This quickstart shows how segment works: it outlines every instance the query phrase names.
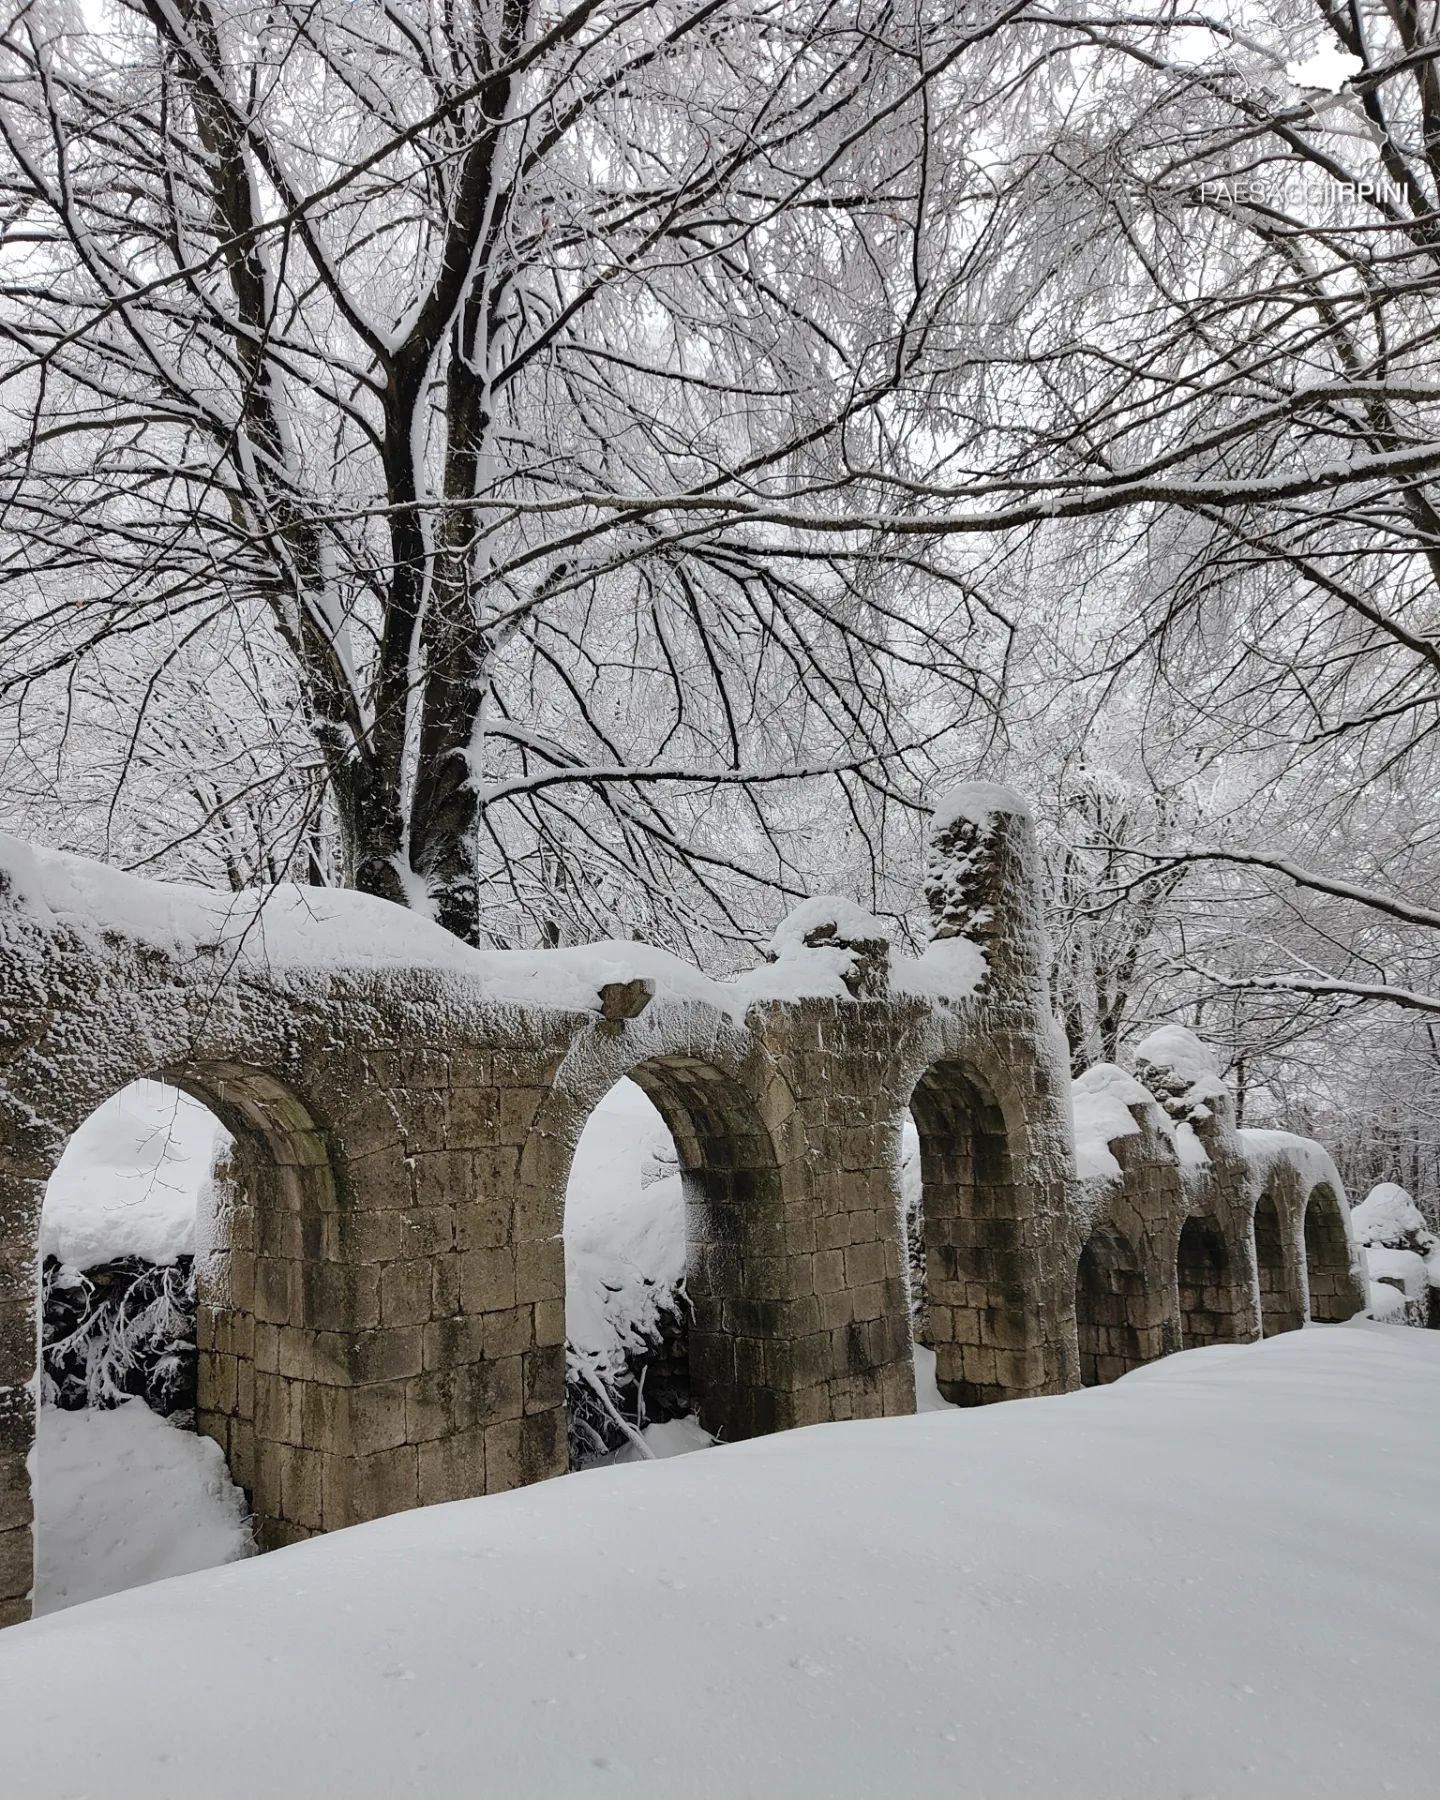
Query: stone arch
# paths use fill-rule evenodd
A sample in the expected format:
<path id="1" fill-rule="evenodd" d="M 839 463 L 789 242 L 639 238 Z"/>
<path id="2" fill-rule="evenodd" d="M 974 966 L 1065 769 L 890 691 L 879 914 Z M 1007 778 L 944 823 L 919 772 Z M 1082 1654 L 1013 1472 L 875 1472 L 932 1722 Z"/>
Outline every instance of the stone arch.
<path id="1" fill-rule="evenodd" d="M 782 1084 L 772 1081 L 763 1101 L 718 1045 L 630 1044 L 602 1039 L 598 1049 L 613 1046 L 620 1054 L 575 1060 L 582 1080 L 572 1089 L 562 1080 L 539 1112 L 521 1160 L 521 1176 L 534 1198 L 527 1203 L 548 1240 L 559 1246 L 568 1173 L 580 1132 L 600 1099 L 621 1077 L 633 1081 L 654 1105 L 675 1145 L 685 1200 L 690 1389 L 702 1424 L 717 1437 L 738 1440 L 795 1424 L 796 1312 L 787 1278 L 787 1183 L 773 1122 L 794 1111 Z M 559 1261 L 559 1307 L 548 1327 L 554 1334 L 553 1405 L 564 1405 L 564 1260 Z M 527 1301 L 522 1272 L 520 1301 Z"/>
<path id="2" fill-rule="evenodd" d="M 1340 1201 L 1329 1183 L 1321 1182 L 1311 1189 L 1306 1201 L 1303 1220 L 1303 1236 L 1309 1319 L 1313 1322 L 1342 1322 L 1358 1311 L 1350 1262 L 1349 1238 Z"/>
<path id="3" fill-rule="evenodd" d="M 1076 1272 L 1075 1310 L 1081 1386 L 1106 1384 L 1161 1354 L 1148 1287 L 1139 1257 L 1127 1236 L 1115 1226 L 1101 1223 L 1091 1233 L 1081 1250 Z"/>
<path id="4" fill-rule="evenodd" d="M 1281 1210 L 1273 1190 L 1267 1187 L 1257 1202 L 1253 1217 L 1253 1237 L 1262 1332 L 1263 1337 L 1270 1337 L 1300 1327 L 1304 1317 L 1294 1295 L 1293 1256 L 1287 1254 L 1287 1238 Z"/>
<path id="5" fill-rule="evenodd" d="M 1014 1132 L 999 1098 L 1000 1083 L 986 1078 L 969 1062 L 941 1058 L 922 1070 L 908 1102 L 919 1135 L 923 1225 L 930 1334 L 936 1355 L 936 1378 L 942 1395 L 957 1404 L 978 1404 L 1037 1390 L 1044 1378 L 1035 1347 L 1034 1253 L 1028 1241 Z"/>
<path id="6" fill-rule="evenodd" d="M 1176 1266 L 1181 1345 L 1184 1350 L 1214 1343 L 1240 1341 L 1243 1322 L 1237 1315 L 1231 1257 L 1224 1234 L 1216 1221 L 1197 1212 L 1185 1218 L 1177 1241 Z"/>
<path id="7" fill-rule="evenodd" d="M 262 1548 L 292 1542 L 324 1529 L 322 1495 L 328 1474 L 333 1511 L 348 1485 L 338 1466 L 348 1454 L 348 1417 L 337 1396 L 349 1377 L 337 1341 L 353 1317 L 357 1271 L 340 1266 L 340 1192 L 326 1135 L 294 1088 L 266 1069 L 239 1061 L 209 1059 L 121 1068 L 118 1056 L 103 1076 L 51 1097 L 43 1145 L 33 1136 L 0 1159 L 0 1200 L 7 1218 L 29 1221 L 23 1238 L 0 1244 L 0 1335 L 13 1384 L 0 1397 L 0 1619 L 27 1615 L 33 1508 L 26 1462 L 34 1435 L 34 1410 L 26 1388 L 36 1361 L 39 1230 L 44 1187 L 65 1143 L 105 1099 L 144 1076 L 183 1090 L 211 1110 L 236 1140 L 239 1179 L 203 1276 L 197 1319 L 197 1427 L 220 1444 L 236 1483 L 248 1493 Z M 322 1341 L 336 1332 L 337 1347 Z"/>
<path id="8" fill-rule="evenodd" d="M 754 1099 L 741 1082 L 712 1062 L 681 1054 L 659 1054 L 628 1069 L 627 1074 L 655 1105 L 672 1137 L 680 1164 L 686 1211 L 687 1293 L 692 1310 L 689 1355 L 691 1389 L 702 1425 L 718 1437 L 743 1438 L 777 1430 L 786 1411 L 789 1320 L 784 1279 L 785 1194 L 777 1148 Z"/>
<path id="9" fill-rule="evenodd" d="M 340 1267 L 344 1251 L 339 1180 L 328 1140 L 305 1101 L 285 1082 L 263 1068 L 227 1061 L 165 1069 L 159 1076 L 207 1105 L 235 1139 L 234 1170 L 209 1243 L 197 1257 L 197 1427 L 221 1446 L 234 1479 L 250 1499 L 262 1549 L 288 1543 L 322 1529 L 324 1461 L 348 1451 L 338 1396 L 342 1372 L 315 1355 L 315 1334 L 350 1329 L 364 1272 Z"/>

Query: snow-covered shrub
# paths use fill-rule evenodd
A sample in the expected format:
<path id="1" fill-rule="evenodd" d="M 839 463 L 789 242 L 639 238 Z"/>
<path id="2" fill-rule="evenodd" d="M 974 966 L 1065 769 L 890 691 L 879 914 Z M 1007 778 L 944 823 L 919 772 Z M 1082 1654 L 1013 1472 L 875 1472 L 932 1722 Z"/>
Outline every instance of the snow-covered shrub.
<path id="1" fill-rule="evenodd" d="M 647 1426 L 686 1417 L 691 1409 L 688 1368 L 689 1304 L 685 1292 L 685 1217 L 680 1174 L 672 1142 L 658 1114 L 638 1088 L 624 1081 L 604 1100 L 589 1121 L 576 1151 L 566 1198 L 567 1340 L 566 1361 L 571 1463 L 578 1468 L 635 1442 Z"/>
<path id="2" fill-rule="evenodd" d="M 194 1259 L 187 1255 L 158 1266 L 136 1256 L 121 1257 L 82 1271 L 46 1256 L 43 1267 L 42 1400 L 66 1410 L 113 1407 L 129 1399 L 141 1399 L 158 1414 L 168 1416 L 193 1410 L 196 1386 Z"/>
<path id="3" fill-rule="evenodd" d="M 1363 1248 L 1368 1266 L 1371 1315 L 1424 1326 L 1440 1315 L 1440 1237 L 1430 1230 L 1409 1192 L 1392 1181 L 1377 1184 L 1351 1214 L 1356 1241 Z"/>

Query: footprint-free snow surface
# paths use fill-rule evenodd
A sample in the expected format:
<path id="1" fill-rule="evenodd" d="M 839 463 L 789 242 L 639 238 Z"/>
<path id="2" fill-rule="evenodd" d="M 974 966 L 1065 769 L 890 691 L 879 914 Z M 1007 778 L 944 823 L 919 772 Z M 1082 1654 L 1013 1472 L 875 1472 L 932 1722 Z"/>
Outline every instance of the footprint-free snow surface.
<path id="1" fill-rule="evenodd" d="M 35 1613 L 47 1613 L 154 1580 L 212 1567 L 253 1553 L 253 1541 L 243 1493 L 231 1481 L 222 1450 L 210 1440 L 158 1416 L 137 1399 L 113 1409 L 72 1411 L 42 1406 L 32 1467 L 37 1473 Z"/>
<path id="2" fill-rule="evenodd" d="M 488 1796 L 964 1796 L 966 1800 L 1283 1800 L 1433 1792 L 1439 1667 L 1440 1333 L 1358 1323 L 1311 1329 L 1256 1346 L 1192 1351 L 1082 1395 L 785 1434 L 761 1442 L 571 1477 L 508 1495 L 411 1513 L 296 1548 L 121 1594 L 0 1634 L 0 1756 L 4 1793 L 30 1800 L 243 1800 L 338 1795 L 354 1800 Z"/>

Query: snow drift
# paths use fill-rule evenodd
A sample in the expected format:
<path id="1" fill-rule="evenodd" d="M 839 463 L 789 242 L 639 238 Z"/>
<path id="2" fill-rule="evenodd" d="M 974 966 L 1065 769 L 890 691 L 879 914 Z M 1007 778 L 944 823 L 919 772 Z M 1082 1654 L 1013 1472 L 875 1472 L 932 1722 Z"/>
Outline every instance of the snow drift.
<path id="1" fill-rule="evenodd" d="M 602 1470 L 491 1498 L 409 1513 L 271 1555 L 96 1602 L 0 1635 L 0 1725 L 8 1793 L 134 1800 L 254 1800 L 255 1795 L 444 1796 L 965 1794 L 968 1800 L 1179 1800 L 1180 1795 L 1272 1800 L 1429 1792 L 1434 1773 L 1433 1678 L 1440 1661 L 1440 1576 L 1429 1548 L 1440 1469 L 1440 1335 L 1358 1323 L 1175 1356 L 1103 1389 L 965 1412 L 812 1429 L 693 1456 Z M 85 1694 L 85 1730 L 75 1730 L 75 1693 Z"/>

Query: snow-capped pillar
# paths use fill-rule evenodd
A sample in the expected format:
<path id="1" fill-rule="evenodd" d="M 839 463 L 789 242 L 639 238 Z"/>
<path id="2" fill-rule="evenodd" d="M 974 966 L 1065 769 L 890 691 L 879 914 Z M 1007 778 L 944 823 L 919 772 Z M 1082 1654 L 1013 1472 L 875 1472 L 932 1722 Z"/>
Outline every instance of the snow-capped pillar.
<path id="1" fill-rule="evenodd" d="M 987 998 L 1038 1004 L 1048 1013 L 1048 955 L 1043 892 L 1033 819 L 1026 801 L 1011 789 L 994 782 L 971 782 L 950 788 L 936 802 L 924 870 L 924 888 L 932 920 L 931 941 L 966 938 L 984 953 L 987 971 L 983 991 Z"/>
<path id="2" fill-rule="evenodd" d="M 1175 1288 L 1181 1348 L 1218 1341 L 1250 1341 L 1261 1335 L 1253 1223 L 1257 1190 L 1236 1127 L 1234 1101 L 1212 1052 L 1189 1030 L 1171 1024 L 1152 1033 L 1136 1048 L 1136 1075 L 1172 1120 L 1183 1179 L 1181 1205 L 1168 1233 L 1157 1233 L 1153 1246 L 1164 1263 L 1151 1277 Z"/>
<path id="3" fill-rule="evenodd" d="M 949 789 L 936 803 L 923 880 L 932 919 L 931 963 L 949 940 L 966 940 L 982 952 L 985 970 L 972 995 L 942 1015 L 941 1054 L 920 1076 L 909 1101 L 921 1139 L 931 1329 L 941 1390 L 951 1400 L 971 1404 L 1062 1390 L 1079 1382 L 1073 1346 L 1073 1267 L 1065 1254 L 1067 1202 L 1074 1171 L 1067 1054 L 1048 999 L 1048 953 L 1038 852 L 1030 810 L 1021 796 L 996 783 L 974 782 Z"/>
<path id="4" fill-rule="evenodd" d="M 709 1083 L 721 1132 L 687 1132 L 675 1117 L 696 1111 L 663 1068 L 654 1071 L 650 1088 L 671 1126 L 687 1172 L 692 1385 L 702 1420 L 723 1437 L 750 1437 L 798 1425 L 913 1412 L 914 1384 L 894 1189 L 893 1105 L 886 1067 L 892 1057 L 891 948 L 885 927 L 856 903 L 823 895 L 797 905 L 777 929 L 758 979 L 760 996 L 744 1016 L 751 1047 L 728 1100 L 719 1100 L 725 1084 Z"/>

